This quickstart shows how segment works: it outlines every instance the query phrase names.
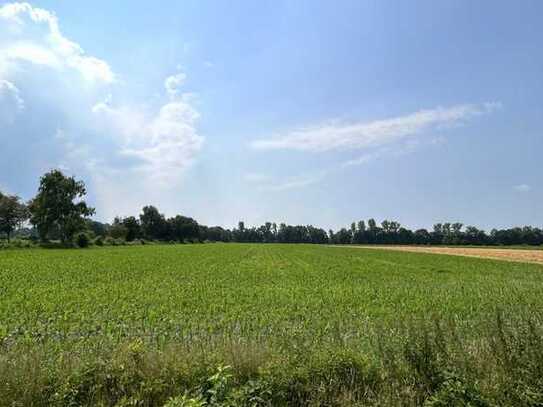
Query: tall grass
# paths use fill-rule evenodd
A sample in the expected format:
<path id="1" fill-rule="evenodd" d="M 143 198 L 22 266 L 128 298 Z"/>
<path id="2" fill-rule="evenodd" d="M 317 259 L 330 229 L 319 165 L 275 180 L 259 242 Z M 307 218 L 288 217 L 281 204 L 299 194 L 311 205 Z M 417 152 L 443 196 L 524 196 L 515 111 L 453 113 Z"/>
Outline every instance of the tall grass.
<path id="1" fill-rule="evenodd" d="M 74 343 L 57 348 L 47 343 L 41 345 L 20 343 L 3 348 L 0 357 L 0 406 L 77 406 L 81 405 L 114 406 L 187 406 L 191 405 L 214 406 L 381 406 L 386 405 L 409 406 L 537 406 L 543 404 L 543 319 L 533 316 L 528 319 L 507 317 L 498 312 L 475 337 L 459 331 L 453 321 L 434 320 L 430 323 L 410 324 L 387 332 L 383 330 L 372 340 L 376 347 L 366 353 L 349 347 L 329 347 L 283 350 L 266 343 L 217 342 L 213 347 L 203 347 L 198 344 L 169 343 L 158 346 L 137 338 L 117 344 L 98 342 L 91 346 Z"/>

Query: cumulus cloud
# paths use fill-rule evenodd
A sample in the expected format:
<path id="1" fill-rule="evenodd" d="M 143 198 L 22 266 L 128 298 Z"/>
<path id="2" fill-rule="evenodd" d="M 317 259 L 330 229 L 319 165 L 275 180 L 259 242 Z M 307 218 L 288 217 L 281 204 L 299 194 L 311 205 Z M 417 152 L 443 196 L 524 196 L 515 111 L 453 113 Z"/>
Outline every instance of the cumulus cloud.
<path id="1" fill-rule="evenodd" d="M 120 154 L 137 160 L 134 168 L 154 180 L 168 182 L 178 179 L 184 170 L 192 164 L 196 156 L 203 146 L 204 138 L 197 133 L 196 124 L 200 114 L 187 102 L 181 99 L 164 104 L 155 115 L 140 109 L 136 109 L 128 106 L 120 107 L 113 107 L 106 103 L 100 103 L 94 106 L 93 111 L 100 119 L 105 126 L 109 126 L 111 134 L 120 135 Z"/>
<path id="2" fill-rule="evenodd" d="M 293 150 L 315 152 L 321 152 L 333 150 L 351 150 L 382 146 L 434 129 L 461 124 L 474 117 L 489 113 L 499 108 L 500 103 L 486 103 L 481 105 L 469 104 L 459 105 L 447 108 L 439 107 L 427 110 L 423 110 L 404 116 L 370 122 L 348 123 L 337 121 L 316 126 L 301 128 L 267 139 L 256 140 L 251 145 L 254 149 L 263 150 Z"/>
<path id="3" fill-rule="evenodd" d="M 47 67 L 61 71 L 72 69 L 76 71 L 87 81 L 111 83 L 115 80 L 115 76 L 108 63 L 98 58 L 87 55 L 79 44 L 65 37 L 60 30 L 57 17 L 52 13 L 46 10 L 34 7 L 27 3 L 11 3 L 0 7 L 0 75 L 5 75 L 11 70 L 18 68 L 17 63 L 24 62 Z"/>
<path id="4" fill-rule="evenodd" d="M 0 79 L 0 124 L 4 123 L 12 123 L 19 112 L 20 113 L 24 108 L 24 102 L 20 95 L 19 89 L 11 82 L 6 80 Z"/>
<path id="5" fill-rule="evenodd" d="M 77 42 L 64 36 L 58 19 L 54 12 L 34 7 L 26 3 L 12 3 L 0 7 L 0 139 L 5 135 L 7 146 L 14 146 L 28 142 L 20 137 L 31 138 L 39 131 L 43 147 L 39 153 L 40 171 L 53 167 L 68 169 L 87 181 L 100 217 L 108 219 L 115 215 L 136 213 L 142 205 L 151 202 L 160 203 L 162 210 L 169 210 L 163 202 L 173 202 L 169 209 L 174 212 L 184 174 L 196 158 L 203 145 L 204 139 L 199 133 L 197 127 L 199 117 L 192 95 L 181 91 L 187 75 L 179 72 L 164 80 L 163 102 L 130 100 L 122 90 L 131 83 L 118 80 L 108 62 L 86 53 Z M 18 119 L 9 129 L 4 122 Z M 32 120 L 21 119 L 32 112 Z"/>
<path id="6" fill-rule="evenodd" d="M 120 142 L 119 154 L 136 160 L 133 169 L 155 182 L 166 183 L 177 181 L 183 173 L 193 162 L 203 145 L 204 139 L 197 131 L 197 123 L 200 116 L 197 110 L 193 107 L 191 94 L 181 92 L 181 88 L 186 78 L 185 73 L 178 73 L 166 78 L 164 82 L 166 92 L 170 100 L 159 108 L 156 113 L 147 108 L 131 105 L 114 106 L 110 94 L 105 100 L 93 106 L 92 111 L 102 124 L 102 129 L 118 138 Z"/>

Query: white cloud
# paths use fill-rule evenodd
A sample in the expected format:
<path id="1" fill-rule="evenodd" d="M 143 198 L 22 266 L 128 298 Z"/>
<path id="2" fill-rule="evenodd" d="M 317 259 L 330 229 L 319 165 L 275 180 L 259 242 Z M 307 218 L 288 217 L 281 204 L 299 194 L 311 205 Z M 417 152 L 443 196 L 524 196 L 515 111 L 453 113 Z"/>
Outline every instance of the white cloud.
<path id="1" fill-rule="evenodd" d="M 342 164 L 342 167 L 346 167 L 363 165 L 375 160 L 381 157 L 382 153 L 378 151 L 377 152 L 365 154 L 362 155 L 357 158 L 350 160 L 347 161 Z"/>
<path id="2" fill-rule="evenodd" d="M 65 37 L 60 30 L 57 17 L 52 13 L 46 10 L 34 7 L 27 3 L 11 3 L 0 7 L 0 75 L 5 75 L 12 70 L 17 68 L 17 63 L 24 62 L 43 66 L 62 71 L 68 69 L 72 69 L 78 72 L 86 81 L 93 82 L 111 83 L 115 81 L 115 76 L 107 62 L 86 54 L 80 45 Z"/>
<path id="3" fill-rule="evenodd" d="M 416 152 L 422 145 L 436 145 L 443 144 L 447 140 L 442 137 L 434 138 L 430 137 L 425 140 L 425 143 L 419 139 L 411 138 L 404 140 L 398 144 L 382 147 L 371 152 L 365 153 L 353 159 L 347 161 L 342 164 L 342 168 L 364 165 L 379 159 L 383 159 L 389 157 L 399 157 Z"/>
<path id="4" fill-rule="evenodd" d="M 166 91 L 171 98 L 173 98 L 181 94 L 181 88 L 184 84 L 186 80 L 186 74 L 181 72 L 174 75 L 167 77 L 164 84 Z"/>
<path id="5" fill-rule="evenodd" d="M 107 62 L 85 53 L 80 45 L 63 35 L 57 16 L 50 11 L 34 7 L 26 3 L 12 3 L 0 7 L 0 125 L 8 115 L 11 121 L 17 113 L 22 117 L 15 124 L 22 122 L 24 106 L 32 114 L 31 127 L 40 129 L 48 140 L 44 141 L 45 149 L 38 160 L 43 168 L 60 166 L 85 179 L 98 211 L 98 216 L 106 220 L 117 214 L 134 214 L 146 203 L 160 204 L 163 210 L 178 211 L 178 197 L 184 174 L 194 161 L 203 145 L 204 139 L 197 130 L 199 114 L 195 108 L 194 95 L 181 91 L 186 75 L 178 72 L 165 80 L 166 92 L 162 91 L 165 102 L 159 103 L 146 100 L 143 104 L 125 97 L 122 85 L 130 85 L 118 80 Z M 8 138 L 11 131 L 18 135 L 20 128 L 0 128 L 0 137 L 14 145 L 26 143 L 19 137 Z M 124 102 L 115 104 L 113 95 Z"/>
<path id="6" fill-rule="evenodd" d="M 200 114 L 190 104 L 182 98 L 163 105 L 156 114 L 150 114 L 144 110 L 127 106 L 116 108 L 105 102 L 95 105 L 92 110 L 95 114 L 100 116 L 104 124 L 110 129 L 110 133 L 120 138 L 120 154 L 137 159 L 139 163 L 135 165 L 135 169 L 154 181 L 167 182 L 178 180 L 184 170 L 191 165 L 202 147 L 204 140 L 195 127 Z"/>
<path id="7" fill-rule="evenodd" d="M 270 191 L 277 192 L 301 188 L 318 183 L 326 176 L 326 172 L 323 171 L 315 174 L 307 175 L 290 176 L 282 179 L 263 174 L 255 173 L 245 174 L 244 179 L 248 182 L 257 186 L 258 189 L 265 191 Z"/>
<path id="8" fill-rule="evenodd" d="M 479 105 L 467 104 L 446 108 L 440 107 L 428 110 L 423 110 L 404 116 L 369 122 L 352 123 L 348 124 L 337 121 L 321 125 L 298 129 L 272 138 L 257 140 L 250 145 L 254 148 L 261 150 L 279 150 L 284 149 L 314 152 L 322 152 L 332 150 L 349 150 L 383 146 L 429 130 L 449 126 L 458 125 L 473 117 L 489 113 L 499 108 L 500 103 L 487 103 Z"/>
<path id="9" fill-rule="evenodd" d="M 516 191 L 521 192 L 528 192 L 532 189 L 530 185 L 524 184 L 520 184 L 513 187 Z"/>
<path id="10" fill-rule="evenodd" d="M 19 89 L 11 82 L 6 80 L 0 79 L 0 124 L 5 123 L 12 123 L 17 115 L 24 109 L 24 102 L 20 95 Z"/>

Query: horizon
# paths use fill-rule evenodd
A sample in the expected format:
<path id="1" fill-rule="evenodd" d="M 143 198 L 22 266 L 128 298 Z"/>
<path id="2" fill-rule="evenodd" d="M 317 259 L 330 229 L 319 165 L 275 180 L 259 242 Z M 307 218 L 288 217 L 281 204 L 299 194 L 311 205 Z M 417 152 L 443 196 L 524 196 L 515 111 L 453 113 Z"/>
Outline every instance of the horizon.
<path id="1" fill-rule="evenodd" d="M 154 205 L 167 216 L 185 214 L 208 226 L 235 227 L 240 219 L 251 227 L 269 221 L 337 230 L 361 219 L 394 220 L 413 230 L 454 220 L 486 230 L 543 224 L 543 187 L 540 158 L 543 147 L 543 54 L 543 28 L 539 21 L 543 3 L 527 0 L 515 5 L 461 1 L 403 3 L 313 2 L 214 3 L 210 2 L 162 3 L 159 8 L 140 2 L 78 4 L 36 0 L 29 3 L 0 2 L 0 140 L 4 156 L 0 162 L 0 191 L 30 199 L 36 192 L 40 176 L 53 167 L 86 182 L 88 203 L 97 209 L 96 220 L 110 223 L 115 216 L 138 216 L 143 205 Z"/>

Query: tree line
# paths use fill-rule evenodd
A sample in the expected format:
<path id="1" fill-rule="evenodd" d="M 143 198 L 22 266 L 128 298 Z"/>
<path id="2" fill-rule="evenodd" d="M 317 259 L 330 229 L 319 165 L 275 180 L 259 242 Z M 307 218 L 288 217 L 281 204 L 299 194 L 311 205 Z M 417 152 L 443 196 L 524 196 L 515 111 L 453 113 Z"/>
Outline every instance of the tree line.
<path id="1" fill-rule="evenodd" d="M 141 241 L 196 242 L 310 243 L 317 244 L 365 244 L 468 245 L 543 245 L 543 229 L 528 226 L 505 229 L 493 229 L 488 233 L 473 226 L 464 227 L 462 223 L 439 223 L 434 225 L 432 230 L 418 229 L 414 231 L 404 227 L 399 222 L 386 220 L 379 224 L 373 219 L 351 223 L 350 228 L 342 228 L 336 231 L 323 229 L 309 225 L 291 225 L 268 222 L 260 226 L 248 227 L 241 220 L 237 228 L 227 229 L 217 226 L 200 225 L 194 218 L 180 215 L 168 218 L 152 205 L 144 206 L 139 216 L 116 217 L 111 224 L 99 222 L 90 218 L 96 213 L 84 200 L 86 193 L 85 184 L 54 169 L 41 177 L 38 191 L 35 197 L 26 203 L 17 196 L 0 193 L 0 233 L 9 241 L 13 235 L 46 242 L 56 240 L 65 245 L 77 245 L 83 247 L 93 242 L 97 244 Z"/>

